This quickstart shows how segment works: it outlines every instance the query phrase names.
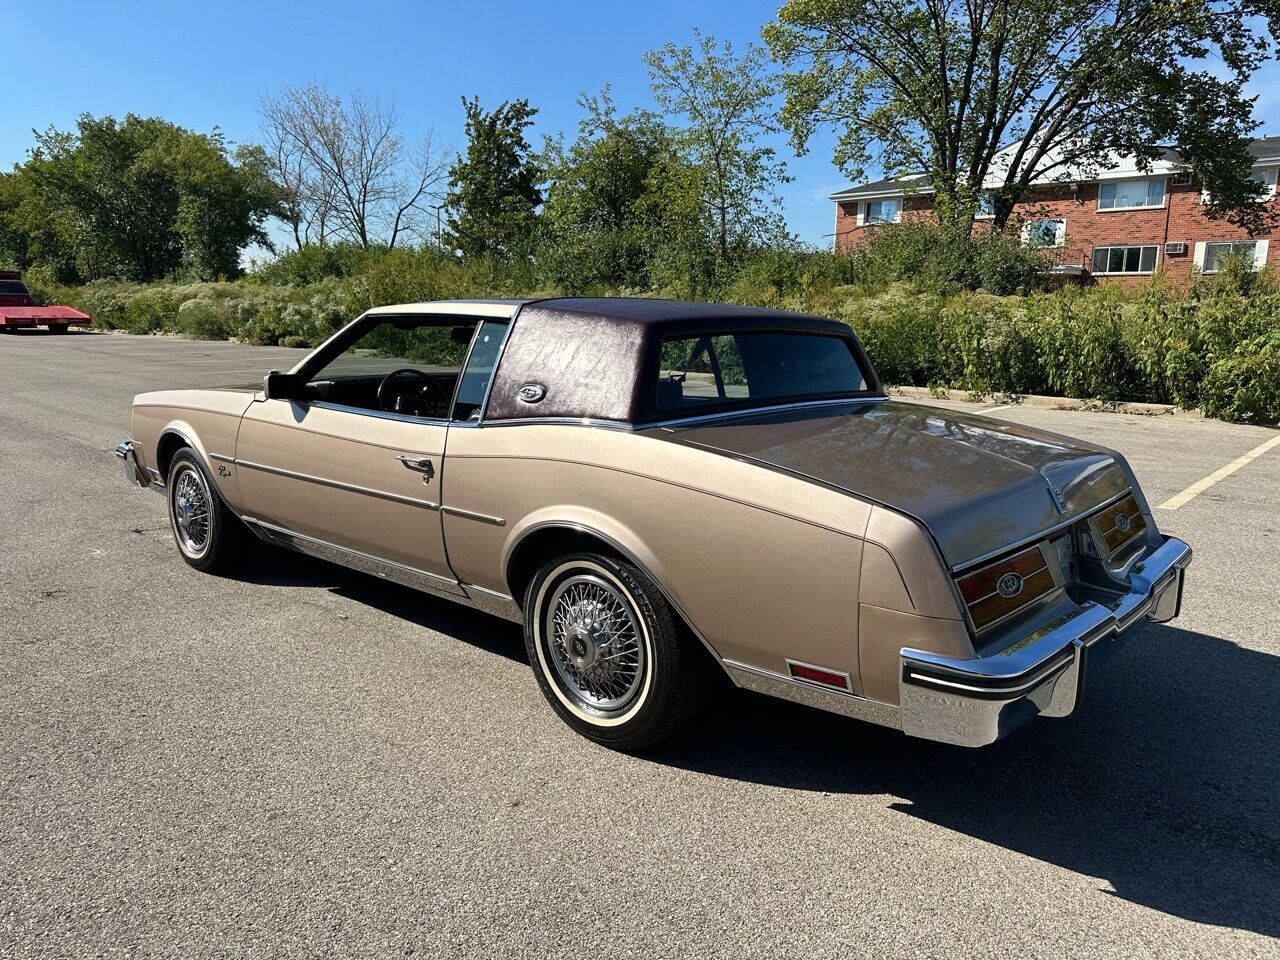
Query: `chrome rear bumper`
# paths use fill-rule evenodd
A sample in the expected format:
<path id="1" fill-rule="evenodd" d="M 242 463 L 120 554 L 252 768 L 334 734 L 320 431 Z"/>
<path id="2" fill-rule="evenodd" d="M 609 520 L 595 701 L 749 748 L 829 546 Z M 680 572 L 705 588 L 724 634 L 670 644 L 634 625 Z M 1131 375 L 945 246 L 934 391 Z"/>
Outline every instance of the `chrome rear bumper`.
<path id="1" fill-rule="evenodd" d="M 1083 691 L 1086 666 L 1095 666 L 1117 646 L 1118 635 L 1144 617 L 1161 623 L 1176 617 L 1180 610 L 1184 574 L 1193 554 L 1189 546 L 1181 540 L 1170 538 L 1130 572 L 1130 591 L 1112 606 L 1089 602 L 1047 629 L 992 656 L 974 659 L 957 659 L 908 648 L 902 649 L 899 682 L 901 727 L 907 734 L 937 741 L 972 747 L 990 744 L 1034 716 L 1067 716 L 1074 711 Z"/>

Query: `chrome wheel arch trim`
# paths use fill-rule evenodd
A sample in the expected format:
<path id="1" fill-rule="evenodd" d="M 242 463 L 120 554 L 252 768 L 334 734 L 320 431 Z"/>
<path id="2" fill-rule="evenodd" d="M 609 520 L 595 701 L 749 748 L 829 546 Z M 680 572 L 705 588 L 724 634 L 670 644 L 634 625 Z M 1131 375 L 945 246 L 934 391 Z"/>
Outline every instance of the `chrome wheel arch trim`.
<path id="1" fill-rule="evenodd" d="M 162 443 L 167 436 L 175 436 L 181 440 L 185 446 L 189 447 L 197 454 L 206 470 L 209 469 L 210 456 L 203 446 L 195 436 L 195 432 L 186 423 L 172 422 L 162 429 L 156 440 L 156 447 L 153 453 L 158 461 L 158 451 Z M 154 465 L 158 472 L 159 465 L 157 461 Z"/>
<path id="2" fill-rule="evenodd" d="M 654 575 L 649 565 L 640 560 L 636 553 L 613 537 L 585 523 L 567 520 L 543 520 L 519 529 L 503 553 L 502 560 L 503 587 L 511 594 L 510 575 L 511 559 L 516 556 L 519 548 L 532 534 L 549 529 L 557 529 L 593 537 L 607 545 L 650 578 L 664 598 L 719 666 L 728 673 L 725 661 L 681 605 L 675 599 L 662 579 Z M 523 598 L 516 598 L 515 603 L 521 603 Z"/>

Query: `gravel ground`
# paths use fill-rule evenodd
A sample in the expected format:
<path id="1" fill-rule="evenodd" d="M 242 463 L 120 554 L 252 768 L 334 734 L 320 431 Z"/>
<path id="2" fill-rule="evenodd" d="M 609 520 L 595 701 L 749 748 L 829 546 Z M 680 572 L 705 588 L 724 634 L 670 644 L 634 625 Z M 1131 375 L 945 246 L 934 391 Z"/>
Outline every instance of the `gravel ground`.
<path id="1" fill-rule="evenodd" d="M 572 734 L 539 698 L 516 627 L 358 574 L 264 549 L 243 578 L 204 577 L 178 561 L 158 495 L 126 486 L 111 449 L 125 434 L 131 395 L 148 389 L 246 382 L 292 362 L 295 351 L 152 338 L 31 334 L 0 338 L 0 957 L 291 957 L 296 956 L 619 957 L 1280 957 L 1280 616 L 1280 446 L 1157 521 L 1195 546 L 1182 618 L 1167 626 L 1146 625 L 1091 682 L 1084 709 L 1066 720 L 1041 720 L 982 752 L 953 749 L 746 693 L 727 693 L 702 728 L 646 758 L 609 753 Z M 990 415 L 1096 439 L 1129 455 L 1152 503 L 1159 503 L 1274 436 L 1274 431 L 1199 420 L 1008 408 Z"/>

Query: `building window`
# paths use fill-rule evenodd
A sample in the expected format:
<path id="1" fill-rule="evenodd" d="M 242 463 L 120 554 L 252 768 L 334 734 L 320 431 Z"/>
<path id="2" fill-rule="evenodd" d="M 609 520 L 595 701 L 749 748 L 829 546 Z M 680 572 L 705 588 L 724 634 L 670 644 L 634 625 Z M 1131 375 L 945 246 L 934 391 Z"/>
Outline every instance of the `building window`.
<path id="1" fill-rule="evenodd" d="M 976 218 L 981 219 L 990 219 L 994 218 L 995 212 L 995 194 L 991 191 L 982 191 L 977 198 Z"/>
<path id="2" fill-rule="evenodd" d="M 1066 229 L 1065 220 L 1058 219 L 1030 220 L 1022 226 L 1022 238 L 1024 245 L 1037 248 L 1050 247 L 1060 247 L 1065 243 Z"/>
<path id="3" fill-rule="evenodd" d="M 1158 247 L 1154 246 L 1111 246 L 1109 247 L 1096 247 L 1093 252 L 1092 268 L 1093 274 L 1149 274 L 1156 268 Z"/>
<path id="4" fill-rule="evenodd" d="M 895 223 L 900 219 L 901 205 L 901 200 L 896 198 L 873 200 L 865 204 L 864 224 Z"/>
<path id="5" fill-rule="evenodd" d="M 1146 178 L 1103 182 L 1100 186 L 1098 206 L 1100 210 L 1111 210 L 1160 207 L 1164 205 L 1166 182 L 1165 178 L 1151 179 Z"/>
<path id="6" fill-rule="evenodd" d="M 1261 199 L 1269 199 L 1274 197 L 1276 193 L 1277 179 L 1277 172 L 1274 168 L 1267 170 L 1263 170 L 1255 171 L 1248 176 L 1247 180 L 1259 184 L 1263 189 L 1261 195 Z"/>
<path id="7" fill-rule="evenodd" d="M 1263 190 L 1260 196 L 1260 200 L 1267 200 L 1276 197 L 1278 169 L 1272 168 L 1271 169 L 1257 170 L 1248 175 L 1247 180 L 1261 185 Z M 1207 190 L 1202 190 L 1201 198 L 1203 203 L 1208 204 L 1212 202 L 1212 194 Z"/>
<path id="8" fill-rule="evenodd" d="M 1204 247 L 1202 267 L 1202 273 L 1214 273 L 1221 269 L 1229 257 L 1234 255 L 1247 258 L 1251 261 L 1256 261 L 1257 245 L 1256 241 L 1238 242 L 1206 243 Z"/>

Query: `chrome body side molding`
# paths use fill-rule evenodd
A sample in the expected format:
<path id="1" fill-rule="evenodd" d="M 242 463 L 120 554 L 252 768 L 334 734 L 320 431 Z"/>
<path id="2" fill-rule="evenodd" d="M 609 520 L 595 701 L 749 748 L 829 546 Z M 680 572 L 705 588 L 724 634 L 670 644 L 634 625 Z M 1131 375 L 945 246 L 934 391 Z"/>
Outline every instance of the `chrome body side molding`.
<path id="1" fill-rule="evenodd" d="M 446 505 L 441 508 L 444 514 L 472 520 L 501 527 L 506 525 L 507 521 L 503 518 Z"/>
<path id="2" fill-rule="evenodd" d="M 505 594 L 470 585 L 464 585 L 446 577 L 307 535 L 251 517 L 243 516 L 242 521 L 264 541 L 342 566 L 469 606 L 475 609 L 518 623 L 523 623 L 523 616 L 514 600 Z"/>
<path id="3" fill-rule="evenodd" d="M 733 682 L 739 687 L 822 710 L 894 728 L 900 728 L 899 709 L 892 705 L 800 679 L 786 676 L 735 661 L 723 660 L 723 665 Z"/>
<path id="4" fill-rule="evenodd" d="M 433 511 L 441 508 L 437 502 L 418 499 L 375 489 L 347 483 L 240 459 L 229 461 L 240 467 L 360 494 L 410 505 Z"/>

